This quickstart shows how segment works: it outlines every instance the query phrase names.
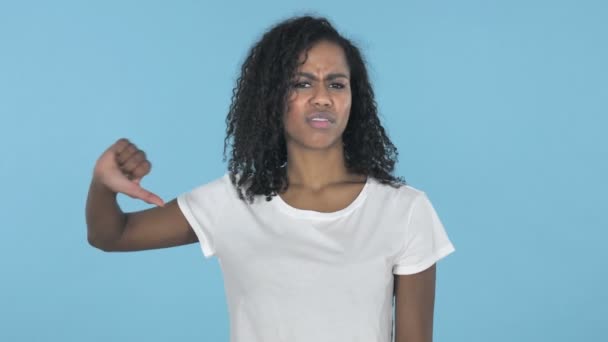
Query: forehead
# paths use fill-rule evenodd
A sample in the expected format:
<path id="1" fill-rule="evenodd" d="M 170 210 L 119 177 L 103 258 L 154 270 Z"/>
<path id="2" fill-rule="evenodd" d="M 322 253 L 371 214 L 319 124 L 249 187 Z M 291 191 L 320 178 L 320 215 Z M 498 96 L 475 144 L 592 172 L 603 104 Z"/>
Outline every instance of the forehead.
<path id="1" fill-rule="evenodd" d="M 320 72 L 337 72 L 348 73 L 349 69 L 344 50 L 340 46 L 335 43 L 327 41 L 321 41 L 311 46 L 308 50 L 301 53 L 300 56 L 300 64 L 298 68 L 299 71 Z"/>

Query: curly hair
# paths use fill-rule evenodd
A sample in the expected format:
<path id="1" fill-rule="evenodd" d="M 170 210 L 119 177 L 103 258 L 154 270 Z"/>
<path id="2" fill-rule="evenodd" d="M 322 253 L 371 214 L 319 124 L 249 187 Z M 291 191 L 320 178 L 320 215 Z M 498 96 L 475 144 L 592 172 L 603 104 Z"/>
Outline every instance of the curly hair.
<path id="1" fill-rule="evenodd" d="M 231 103 L 226 120 L 227 128 L 224 143 L 224 161 L 226 157 L 227 146 L 231 143 L 231 157 L 228 164 L 231 182 L 236 186 L 240 198 L 252 202 L 255 195 L 265 195 L 268 202 L 274 196 L 287 190 L 289 184 L 286 172 L 287 150 L 284 134 L 283 117 L 292 80 L 298 66 L 300 53 L 306 52 L 316 43 L 323 40 L 338 44 L 344 51 L 351 76 L 352 104 L 348 123 L 343 135 L 345 166 L 350 172 L 373 177 L 382 183 L 397 187 L 405 183 L 404 179 L 391 175 L 398 157 L 398 151 L 388 137 L 379 120 L 374 94 L 362 55 L 359 50 L 352 42 L 340 35 L 326 18 L 303 16 L 283 21 L 268 30 L 249 52 L 241 68 L 241 74 L 232 93 Z"/>

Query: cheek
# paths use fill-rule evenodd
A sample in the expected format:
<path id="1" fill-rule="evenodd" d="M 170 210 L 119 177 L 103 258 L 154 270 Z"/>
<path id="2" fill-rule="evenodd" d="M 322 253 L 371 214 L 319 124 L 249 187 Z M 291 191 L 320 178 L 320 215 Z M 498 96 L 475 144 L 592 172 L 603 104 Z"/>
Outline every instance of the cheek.
<path id="1" fill-rule="evenodd" d="M 296 122 L 297 110 L 297 104 L 295 101 L 291 100 L 287 102 L 285 110 L 283 116 L 283 127 L 285 132 L 290 132 L 293 128 L 295 120 Z"/>
<path id="2" fill-rule="evenodd" d="M 350 115 L 351 110 L 352 106 L 351 97 L 349 96 L 347 97 L 346 97 L 342 103 L 342 105 L 341 112 L 346 116 L 344 117 L 349 117 Z"/>
<path id="3" fill-rule="evenodd" d="M 306 100 L 302 97 L 297 95 L 291 95 L 286 104 L 285 113 L 284 119 L 293 119 L 301 113 L 305 111 Z"/>
<path id="4" fill-rule="evenodd" d="M 340 94 L 339 98 L 337 100 L 343 108 L 350 108 L 352 101 L 352 94 L 350 90 Z"/>
<path id="5" fill-rule="evenodd" d="M 289 95 L 286 101 L 285 106 L 285 112 L 286 114 L 294 112 L 294 111 L 297 107 L 298 99 L 298 95 L 296 92 L 292 91 Z"/>

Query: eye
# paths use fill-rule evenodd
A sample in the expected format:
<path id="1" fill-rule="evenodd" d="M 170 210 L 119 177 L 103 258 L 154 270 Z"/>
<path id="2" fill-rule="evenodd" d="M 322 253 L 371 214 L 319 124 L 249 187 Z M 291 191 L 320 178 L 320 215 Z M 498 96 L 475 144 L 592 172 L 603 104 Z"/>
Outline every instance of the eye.
<path id="1" fill-rule="evenodd" d="M 293 85 L 294 88 L 309 88 L 311 86 L 309 82 L 303 81 L 299 82 L 294 82 Z"/>
<path id="2" fill-rule="evenodd" d="M 338 82 L 330 84 L 330 88 L 339 89 L 343 89 L 345 88 L 345 84 L 341 83 L 336 83 Z"/>

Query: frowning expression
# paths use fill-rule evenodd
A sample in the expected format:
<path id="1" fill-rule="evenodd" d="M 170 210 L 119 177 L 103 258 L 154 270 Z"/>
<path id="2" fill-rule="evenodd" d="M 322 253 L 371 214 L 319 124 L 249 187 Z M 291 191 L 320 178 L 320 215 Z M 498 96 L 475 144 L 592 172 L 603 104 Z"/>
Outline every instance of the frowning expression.
<path id="1" fill-rule="evenodd" d="M 287 110 L 284 117 L 285 138 L 288 148 L 297 146 L 309 149 L 327 149 L 342 143 L 342 134 L 347 126 L 351 105 L 350 72 L 343 49 L 337 44 L 326 41 L 320 41 L 300 55 L 300 60 L 305 62 L 299 65 L 294 76 L 287 103 Z"/>

